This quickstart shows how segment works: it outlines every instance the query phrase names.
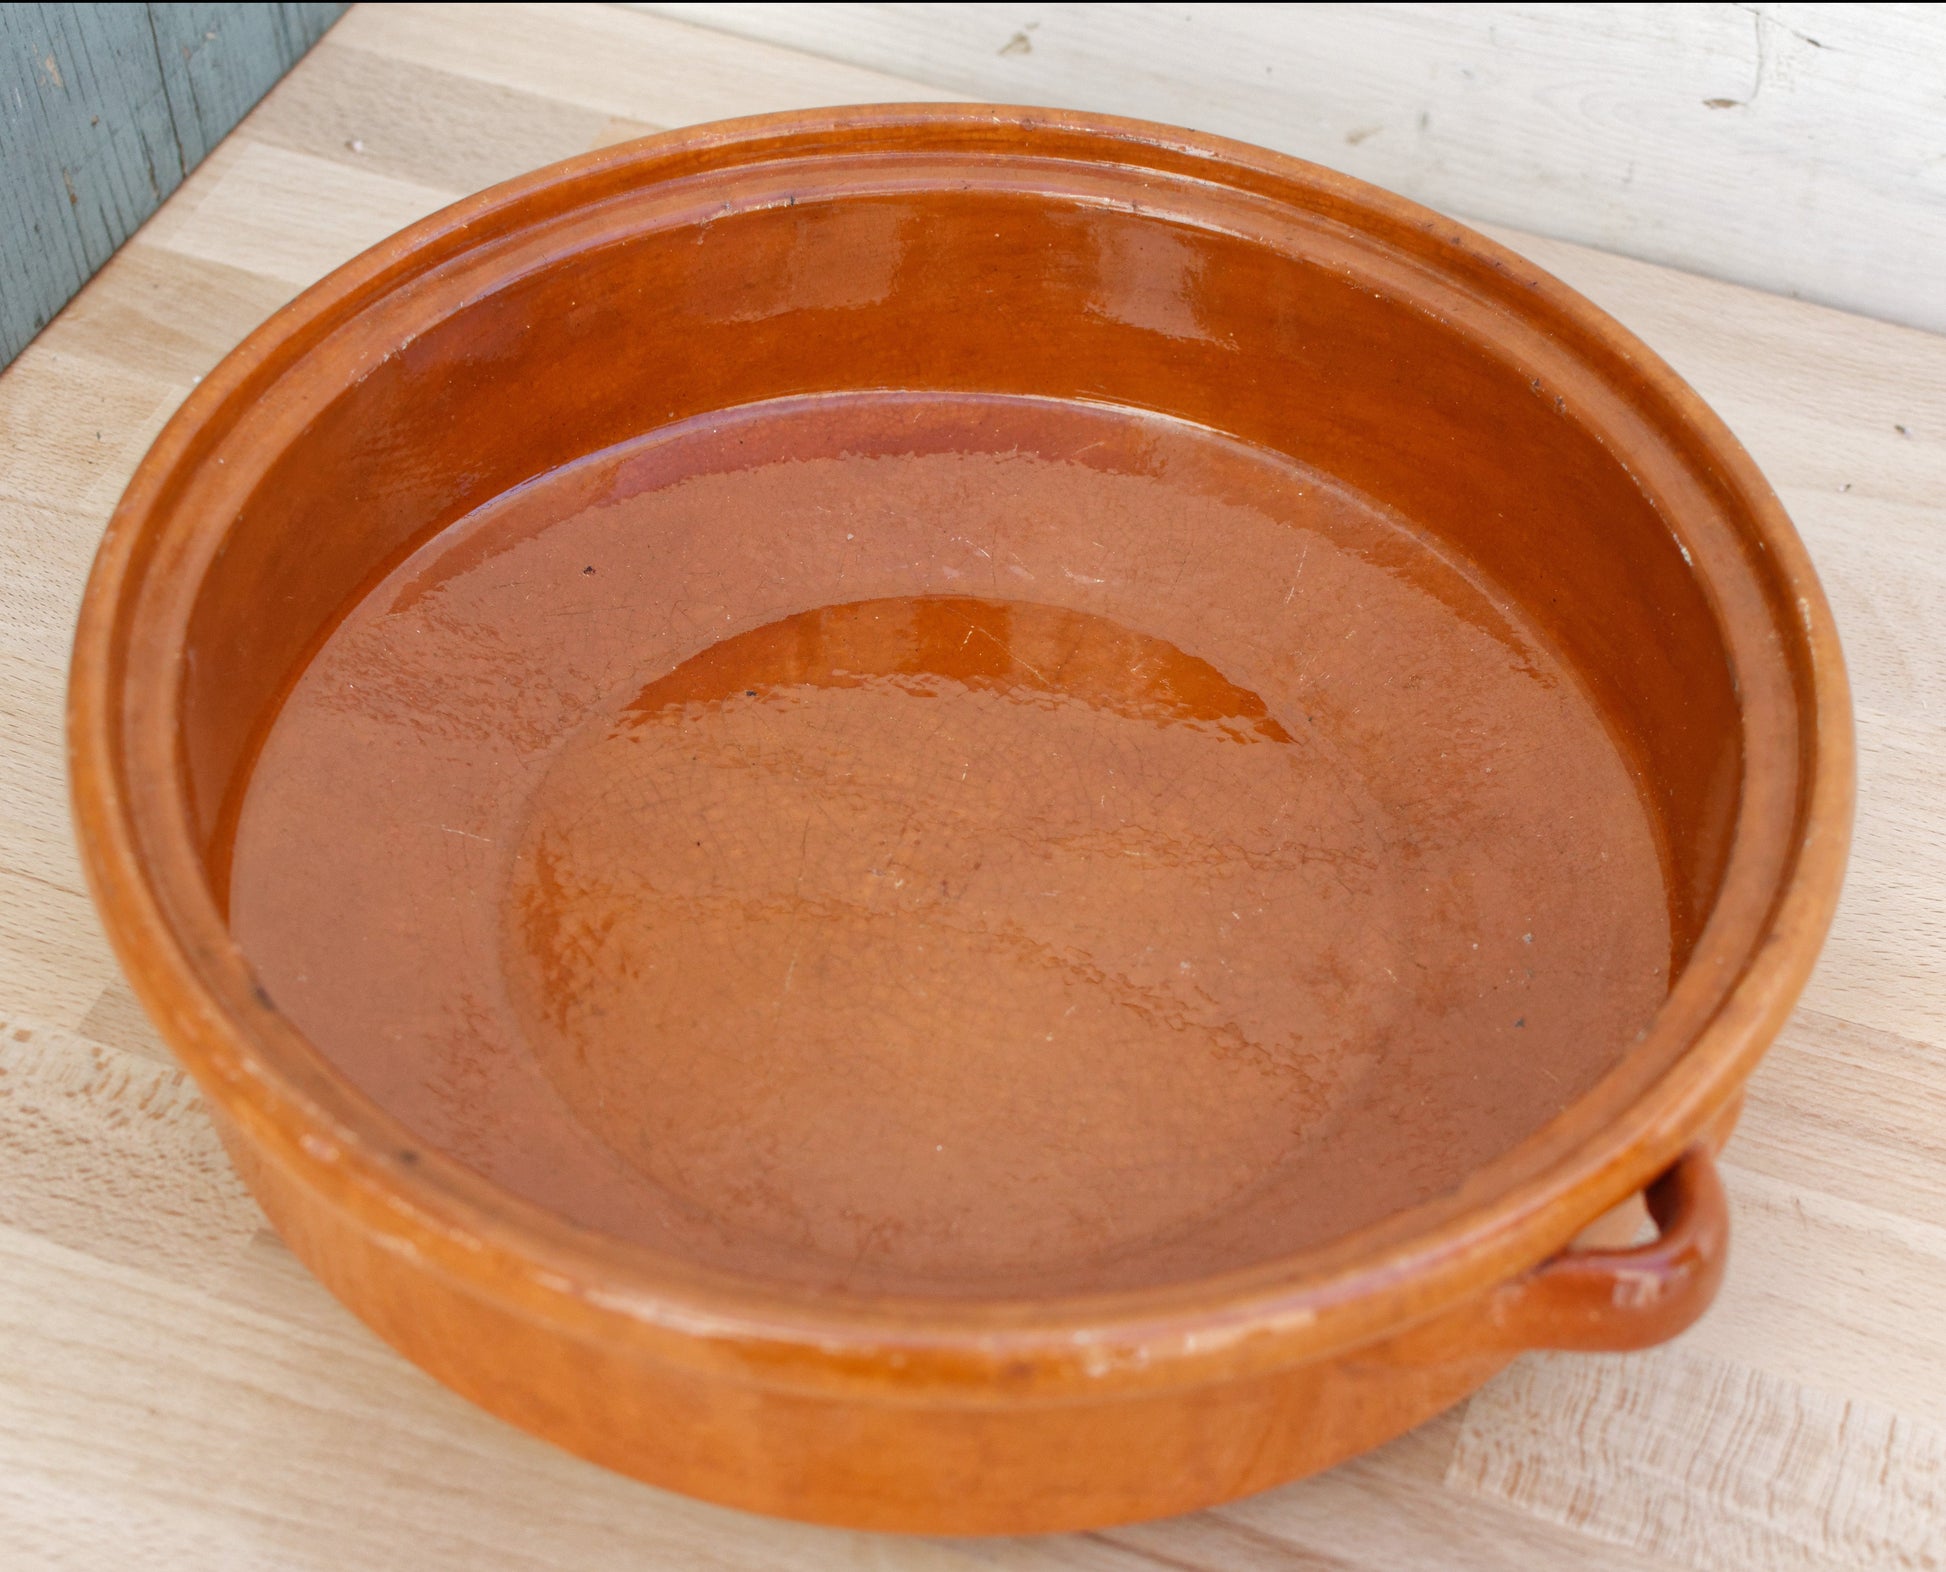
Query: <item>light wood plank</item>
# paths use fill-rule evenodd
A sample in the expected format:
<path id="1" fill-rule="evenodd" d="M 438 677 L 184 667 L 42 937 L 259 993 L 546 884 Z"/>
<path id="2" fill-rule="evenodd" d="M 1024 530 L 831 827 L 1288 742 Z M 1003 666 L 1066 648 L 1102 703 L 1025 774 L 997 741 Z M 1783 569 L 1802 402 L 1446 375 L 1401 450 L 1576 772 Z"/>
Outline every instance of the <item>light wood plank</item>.
<path id="1" fill-rule="evenodd" d="M 286 78 L 251 116 L 249 138 L 301 154 L 321 157 L 435 189 L 468 193 L 588 149 L 597 140 L 608 117 L 598 110 L 338 42 L 335 37 L 321 43 L 307 60 L 307 71 Z"/>
<path id="2" fill-rule="evenodd" d="M 652 18 L 630 17 L 613 6 L 516 4 L 499 7 L 491 26 L 465 7 L 414 4 L 359 7 L 339 25 L 334 42 L 660 127 L 784 109 L 848 103 L 950 99 L 956 95 L 918 82 L 781 49 L 732 40 L 712 30 Z"/>
<path id="3" fill-rule="evenodd" d="M 1798 1010 L 1751 1081 L 1731 1153 L 1739 1169 L 1797 1186 L 1813 1176 L 1818 1190 L 1835 1198 L 1875 1206 L 1918 1221 L 1946 1219 L 1946 1121 L 1938 1047 L 1920 1040 L 1897 1037 L 1806 1007 Z"/>
<path id="4" fill-rule="evenodd" d="M 99 531 L 98 521 L 40 503 L 0 498 L 0 650 L 6 657 L 59 670 L 78 608 L 78 583 L 88 566 Z M 20 687 L 44 687 L 46 680 L 22 676 Z"/>
<path id="5" fill-rule="evenodd" d="M 1723 1177 L 1731 1197 L 1733 1261 L 1713 1310 L 1683 1340 L 1684 1349 L 1713 1353 L 1775 1378 L 1872 1402 L 1946 1428 L 1946 1380 L 1942 1379 L 1937 1307 L 1946 1303 L 1946 1222 L 1838 1197 L 1824 1190 L 1814 1174 L 1780 1179 L 1750 1171 L 1726 1161 Z"/>
<path id="6" fill-rule="evenodd" d="M 340 1572 L 348 1566 L 529 1572 L 710 1568 L 715 1572 L 808 1572 L 819 1569 L 961 1572 L 976 1564 L 952 1548 L 767 1522 L 650 1491 L 506 1429 L 417 1373 L 332 1306 L 320 1321 L 246 1307 L 12 1227 L 0 1227 L 0 1386 L 9 1396 L 0 1428 L 0 1539 L 13 1565 L 136 1566 L 156 1572 Z"/>
<path id="7" fill-rule="evenodd" d="M 156 433 L 187 391 L 187 386 L 149 372 L 99 360 L 77 365 L 60 353 L 36 343 L 0 375 L 0 448 L 8 457 L 0 476 L 0 499 L 39 504 L 99 522 L 105 518 Z"/>
<path id="8" fill-rule="evenodd" d="M 460 187 L 438 188 L 281 147 L 247 140 L 232 144 L 232 157 L 211 160 L 184 191 L 185 204 L 171 203 L 143 232 L 144 242 L 184 255 L 295 284 L 309 283 L 399 230 L 464 195 Z"/>
<path id="9" fill-rule="evenodd" d="M 0 977 L 5 979 L 0 1008 L 16 1010 L 62 1026 L 77 1026 L 118 971 L 87 897 L 77 890 L 9 866 L 0 867 Z"/>
<path id="10" fill-rule="evenodd" d="M 74 850 L 63 793 L 47 789 L 51 778 L 59 778 L 64 766 L 60 728 L 60 661 L 52 657 L 58 643 L 23 653 L 0 653 L 0 691 L 12 689 L 0 703 L 0 857 L 0 874 L 13 873 L 57 895 L 79 898 L 84 894 L 83 879 Z"/>
<path id="11" fill-rule="evenodd" d="M 0 1225 L 20 1229 L 101 1260 L 136 1266 L 176 1281 L 207 1285 L 219 1279 L 264 1221 L 231 1169 L 193 1087 L 181 1070 L 21 1017 L 0 1016 Z"/>
<path id="12" fill-rule="evenodd" d="M 1506 1568 L 1586 1568 L 1590 1572 L 1644 1572 L 1660 1563 L 1619 1546 L 1607 1544 L 1481 1494 L 1457 1494 L 1443 1487 L 1464 1416 L 1457 1411 L 1363 1459 L 1324 1475 L 1194 1518 L 1116 1532 L 1119 1542 L 1142 1546 L 1166 1567 L 1184 1559 L 1217 1572 L 1239 1565 L 1318 1567 L 1361 1572 L 1412 1572 L 1435 1567 L 1445 1572 L 1499 1572 Z M 1215 1529 L 1204 1542 L 1203 1525 Z"/>
<path id="13" fill-rule="evenodd" d="M 221 263 L 170 253 L 142 238 L 123 247 L 39 339 L 36 348 L 85 357 L 101 364 L 135 366 L 186 389 L 205 374 L 248 333 L 296 294 L 296 285 Z"/>
<path id="14" fill-rule="evenodd" d="M 1597 1537 L 1700 1568 L 1810 1572 L 1831 1567 L 1906 1569 L 1936 1567 L 1946 1560 L 1946 1429 L 1916 1424 L 1885 1408 L 1812 1390 L 1681 1348 L 1635 1358 L 1530 1356 L 1472 1403 L 1445 1482 L 1456 1490 L 1517 1503 L 1535 1515 Z"/>
<path id="15" fill-rule="evenodd" d="M 1940 896 L 1946 885 L 1946 827 L 1939 816 L 1940 783 L 1946 776 L 1946 726 L 1892 716 L 1859 703 L 1858 789 L 1873 811 L 1860 815 L 1854 830 L 1853 854 L 1836 922 L 1803 1000 L 1806 1006 L 1881 1030 L 1934 1043 L 1946 1042 L 1946 999 L 1939 982 L 1946 969 L 1946 914 Z"/>

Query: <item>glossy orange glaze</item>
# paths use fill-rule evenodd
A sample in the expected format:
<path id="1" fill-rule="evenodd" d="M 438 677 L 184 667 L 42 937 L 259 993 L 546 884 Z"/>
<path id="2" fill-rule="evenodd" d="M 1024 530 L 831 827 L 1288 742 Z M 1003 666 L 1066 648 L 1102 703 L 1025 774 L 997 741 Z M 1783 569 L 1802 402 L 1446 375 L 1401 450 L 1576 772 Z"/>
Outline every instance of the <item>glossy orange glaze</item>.
<path id="1" fill-rule="evenodd" d="M 1377 504 L 1284 457 L 1154 414 L 1030 398 L 864 393 L 779 401 L 689 421 L 549 473 L 437 533 L 359 599 L 295 683 L 264 743 L 238 820 L 231 925 L 278 1008 L 423 1141 L 574 1220 L 718 1267 L 828 1288 L 984 1297 L 1164 1284 L 1301 1250 L 1447 1189 L 1575 1101 L 1635 1039 L 1667 992 L 1672 930 L 1656 827 L 1594 703 L 1514 603 Z"/>
<path id="2" fill-rule="evenodd" d="M 1193 133 L 1060 111 L 933 104 L 819 111 L 679 131 L 540 171 L 427 218 L 308 290 L 203 379 L 142 463 L 103 542 L 78 629 L 69 714 L 78 845 L 128 978 L 207 1097 L 238 1167 L 291 1249 L 383 1338 L 473 1401 L 584 1456 L 713 1501 L 862 1527 L 1008 1533 L 1124 1522 L 1234 1498 L 1368 1449 L 1473 1391 L 1520 1348 L 1630 1349 L 1675 1335 L 1705 1310 L 1723 1269 L 1727 1215 L 1710 1166 L 1749 1074 L 1802 986 L 1836 901 L 1852 801 L 1850 714 L 1837 638 L 1802 545 L 1747 454 L 1653 353 L 1556 281 L 1450 221 L 1320 168 Z M 1587 1225 L 1646 1189 L 1657 1240 L 1592 1250 Z"/>

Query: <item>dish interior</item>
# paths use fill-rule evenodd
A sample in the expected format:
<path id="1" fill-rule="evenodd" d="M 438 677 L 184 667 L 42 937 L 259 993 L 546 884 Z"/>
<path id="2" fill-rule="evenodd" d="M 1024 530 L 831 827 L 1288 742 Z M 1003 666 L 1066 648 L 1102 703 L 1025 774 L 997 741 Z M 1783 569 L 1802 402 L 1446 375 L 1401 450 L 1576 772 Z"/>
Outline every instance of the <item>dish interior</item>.
<path id="1" fill-rule="evenodd" d="M 618 154 L 390 252 L 267 331 L 248 374 L 177 459 L 141 659 L 174 661 L 180 814 L 244 961 L 324 1059 L 412 1134 L 559 1216 L 697 1264 L 816 1290 L 997 1298 L 1163 1285 L 1292 1255 L 1453 1189 L 1581 1098 L 1643 1033 L 1710 918 L 1737 818 L 1743 766 L 1738 683 L 1711 597 L 1755 593 L 1723 501 L 1675 415 L 1632 391 L 1628 366 L 1507 271 L 1325 181 L 1231 169 L 1095 133 L 1037 127 L 1018 156 L 976 121 Z"/>
<path id="2" fill-rule="evenodd" d="M 1299 1251 L 1448 1189 L 1584 1093 L 1646 1024 L 1668 990 L 1676 940 L 1664 833 L 1638 768 L 1586 682 L 1520 604 L 1448 543 L 1315 467 L 1179 418 L 1068 398 L 887 391 L 772 399 L 676 421 L 499 493 L 381 567 L 323 633 L 275 709 L 236 807 L 228 887 L 231 928 L 272 999 L 344 1073 L 431 1145 L 575 1221 L 724 1269 L 839 1290 L 1006 1297 L 1165 1283 Z"/>

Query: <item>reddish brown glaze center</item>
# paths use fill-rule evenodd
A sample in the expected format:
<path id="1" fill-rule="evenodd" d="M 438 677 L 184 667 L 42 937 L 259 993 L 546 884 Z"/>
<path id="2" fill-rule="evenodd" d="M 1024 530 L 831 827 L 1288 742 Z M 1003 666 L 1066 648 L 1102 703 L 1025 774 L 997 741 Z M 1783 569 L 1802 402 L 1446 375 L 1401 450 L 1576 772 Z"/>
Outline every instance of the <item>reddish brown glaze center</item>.
<path id="1" fill-rule="evenodd" d="M 1451 1185 L 1582 1093 L 1644 1024 L 1665 991 L 1670 929 L 1654 834 L 1630 776 L 1582 690 L 1512 608 L 1379 508 L 1278 457 L 1154 415 L 1037 400 L 883 394 L 788 401 L 693 422 L 534 481 L 424 545 L 351 609 L 296 686 L 265 743 L 238 826 L 232 924 L 272 996 L 333 1058 L 420 1134 L 530 1197 L 586 1222 L 719 1266 L 835 1286 L 998 1294 L 1162 1282 L 1304 1247 Z"/>
<path id="2" fill-rule="evenodd" d="M 1300 716 L 1301 742 L 1207 663 L 1090 614 L 1027 603 L 923 596 L 807 611 L 715 645 L 647 687 L 610 728 L 588 728 L 565 749 L 538 790 L 514 870 L 507 957 L 513 1003 L 530 1042 L 569 1106 L 635 1168 L 750 1231 L 843 1258 L 871 1248 L 924 1272 L 1015 1267 L 1145 1236 L 1228 1204 L 1271 1171 L 1366 1074 L 1396 1009 L 1401 936 L 1425 924 L 1419 904 L 1383 875 L 1383 812 Z"/>

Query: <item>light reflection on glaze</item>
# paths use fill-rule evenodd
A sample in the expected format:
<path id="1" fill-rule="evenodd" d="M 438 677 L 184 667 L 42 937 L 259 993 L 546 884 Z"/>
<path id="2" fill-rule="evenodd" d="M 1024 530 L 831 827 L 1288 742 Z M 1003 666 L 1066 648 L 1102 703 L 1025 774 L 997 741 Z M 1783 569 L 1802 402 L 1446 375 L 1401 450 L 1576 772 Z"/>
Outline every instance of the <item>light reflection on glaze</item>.
<path id="1" fill-rule="evenodd" d="M 876 686 L 874 679 L 917 679 L 891 685 L 900 692 L 938 692 L 934 679 L 1043 706 L 1075 703 L 1165 725 L 1205 723 L 1233 741 L 1293 741 L 1259 696 L 1231 683 L 1211 665 L 1161 640 L 1123 629 L 1094 615 L 1029 602 L 1005 603 L 958 596 L 901 597 L 818 608 L 716 644 L 647 686 L 625 710 L 621 730 L 634 730 L 672 710 L 745 698 L 785 698 L 791 690 Z"/>
<path id="2" fill-rule="evenodd" d="M 232 922 L 271 994 L 350 1075 L 427 1139 L 568 1216 L 718 1265 L 827 1284 L 980 1294 L 1163 1281 L 1302 1247 L 1437 1191 L 1563 1107 L 1615 1057 L 1664 992 L 1666 903 L 1646 814 L 1596 714 L 1523 620 L 1383 512 L 1290 462 L 1162 418 L 1023 399 L 882 394 L 798 400 L 705 418 L 542 478 L 447 531 L 400 566 L 327 641 L 267 741 L 238 827 Z"/>

